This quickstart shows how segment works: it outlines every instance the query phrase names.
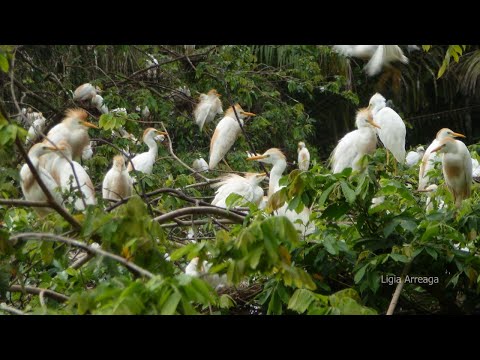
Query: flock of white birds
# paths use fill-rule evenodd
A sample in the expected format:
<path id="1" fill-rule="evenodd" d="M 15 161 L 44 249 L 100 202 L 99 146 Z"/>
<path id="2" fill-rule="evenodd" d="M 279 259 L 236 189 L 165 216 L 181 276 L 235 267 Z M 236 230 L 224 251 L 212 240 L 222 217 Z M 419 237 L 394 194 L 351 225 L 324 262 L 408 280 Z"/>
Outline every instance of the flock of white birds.
<path id="1" fill-rule="evenodd" d="M 386 99 L 379 93 L 372 95 L 368 107 L 358 111 L 356 117 L 357 130 L 348 133 L 339 141 L 330 158 L 332 173 L 338 173 L 347 168 L 362 172 L 364 154 L 372 154 L 377 146 L 377 135 L 387 150 L 387 164 L 391 151 L 397 173 L 397 162 L 412 167 L 420 162 L 418 191 L 435 191 L 438 185 L 430 184 L 429 172 L 440 158 L 446 185 L 453 195 L 455 204 L 458 208 L 462 201 L 470 196 L 472 177 L 480 176 L 480 166 L 471 156 L 465 144 L 455 138 L 465 136 L 448 129 L 441 129 L 426 152 L 422 146 L 406 154 L 405 147 L 406 127 L 401 117 L 392 109 L 386 106 Z M 41 113 L 23 111 L 31 126 L 28 132 L 27 144 L 35 144 L 29 149 L 28 155 L 36 171 L 57 203 L 63 206 L 65 201 L 73 202 L 75 209 L 82 211 L 88 205 L 96 204 L 95 188 L 86 170 L 79 162 L 80 158 L 87 159 L 94 155 L 87 130 L 98 127 L 87 121 L 88 114 L 83 108 L 69 109 L 63 121 L 44 134 L 46 120 Z M 208 164 L 203 158 L 196 159 L 192 166 L 196 172 L 207 172 L 216 168 L 242 133 L 241 127 L 254 113 L 244 111 L 238 103 L 224 112 L 219 92 L 212 88 L 207 94 L 201 94 L 193 113 L 195 121 L 201 131 L 219 115 L 223 114 L 211 138 Z M 257 161 L 271 165 L 267 195 L 259 184 L 266 178 L 266 173 L 248 173 L 244 176 L 229 174 L 213 185 L 216 190 L 212 205 L 227 209 L 227 198 L 232 194 L 238 194 L 248 202 L 252 202 L 265 209 L 273 195 L 283 187 L 278 184 L 287 166 L 286 156 L 278 148 L 270 148 L 262 154 L 248 154 L 246 160 Z M 142 138 L 149 150 L 134 157 L 130 161 L 120 154 L 113 158 L 113 165 L 105 175 L 102 185 L 102 198 L 117 202 L 132 195 L 134 182 L 130 174 L 133 169 L 151 175 L 157 157 L 159 141 L 164 141 L 167 133 L 151 128 L 146 128 Z M 334 50 L 344 55 L 371 59 L 364 70 L 370 75 L 376 74 L 393 61 L 409 62 L 397 45 L 335 45 Z M 98 88 L 87 82 L 76 89 L 72 98 L 84 107 L 94 106 L 102 114 L 109 113 Z M 315 225 L 310 221 L 311 209 L 306 207 L 299 213 L 288 208 L 288 202 L 280 208 L 275 210 L 274 214 L 287 216 L 304 237 L 315 232 Z M 21 187 L 26 199 L 32 201 L 47 201 L 47 197 L 41 189 L 28 165 L 24 164 L 20 171 Z M 298 166 L 301 171 L 308 171 L 310 164 L 310 154 L 304 142 L 299 142 L 298 147 Z M 187 273 L 198 276 L 199 272 L 208 273 L 208 263 L 198 264 L 198 259 L 194 259 L 187 268 Z M 122 128 L 113 134 L 136 141 L 135 137 Z M 36 211 L 41 217 L 52 210 L 46 207 L 35 207 Z M 126 113 L 126 109 L 114 109 L 111 113 Z M 141 110 L 143 116 L 149 116 L 148 107 Z M 373 202 L 375 206 L 383 200 L 377 197 Z M 72 199 L 72 190 L 78 195 Z"/>

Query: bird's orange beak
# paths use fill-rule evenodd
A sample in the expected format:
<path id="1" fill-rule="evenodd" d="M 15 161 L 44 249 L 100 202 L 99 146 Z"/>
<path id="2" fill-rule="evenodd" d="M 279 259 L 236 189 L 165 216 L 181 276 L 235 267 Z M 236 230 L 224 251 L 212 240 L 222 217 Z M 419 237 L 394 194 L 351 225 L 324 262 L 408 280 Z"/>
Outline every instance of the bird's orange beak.
<path id="1" fill-rule="evenodd" d="M 160 135 L 164 135 L 165 136 L 169 134 L 166 132 L 156 130 L 155 132 Z"/>
<path id="2" fill-rule="evenodd" d="M 258 156 L 253 156 L 246 159 L 247 160 L 258 160 L 263 159 L 269 157 L 266 155 L 256 155 Z"/>
<path id="3" fill-rule="evenodd" d="M 377 129 L 381 129 L 381 127 L 376 123 L 372 120 L 367 120 L 369 123 L 370 124 L 374 127 L 379 128 Z"/>
<path id="4" fill-rule="evenodd" d="M 250 112 L 246 112 L 242 111 L 241 114 L 248 116 L 256 116 L 256 114 Z"/>
<path id="5" fill-rule="evenodd" d="M 459 137 L 466 138 L 466 136 L 462 134 L 458 133 L 454 133 L 456 132 L 452 133 L 452 136 L 455 137 Z"/>
<path id="6" fill-rule="evenodd" d="M 268 175 L 264 172 L 265 173 L 259 173 L 258 176 L 264 176 Z"/>
<path id="7" fill-rule="evenodd" d="M 81 121 L 81 123 L 83 126 L 93 128 L 98 129 L 99 127 L 93 124 L 86 121 Z"/>

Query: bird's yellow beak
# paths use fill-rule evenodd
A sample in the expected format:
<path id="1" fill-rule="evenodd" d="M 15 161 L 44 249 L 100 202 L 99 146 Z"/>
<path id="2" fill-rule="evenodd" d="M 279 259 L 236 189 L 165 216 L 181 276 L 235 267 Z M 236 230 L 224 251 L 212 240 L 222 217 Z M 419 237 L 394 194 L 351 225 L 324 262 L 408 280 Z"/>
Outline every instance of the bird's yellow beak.
<path id="1" fill-rule="evenodd" d="M 376 123 L 372 120 L 368 119 L 370 120 L 367 120 L 369 123 L 370 124 L 374 127 L 379 128 L 377 129 L 381 129 L 381 127 Z"/>
<path id="2" fill-rule="evenodd" d="M 262 177 L 260 176 L 264 176 L 268 175 L 264 172 L 265 173 L 260 173 L 256 176 Z"/>
<path id="3" fill-rule="evenodd" d="M 466 138 L 466 136 L 462 134 L 458 133 L 454 133 L 456 132 L 452 133 L 452 136 L 455 137 L 459 137 Z"/>
<path id="4" fill-rule="evenodd" d="M 83 126 L 97 129 L 100 128 L 95 125 L 86 121 L 81 121 L 81 123 Z"/>
<path id="5" fill-rule="evenodd" d="M 164 135 L 165 136 L 169 134 L 166 132 L 161 131 L 157 130 L 155 130 L 156 133 L 160 135 Z"/>
<path id="6" fill-rule="evenodd" d="M 249 112 L 245 112 L 243 111 L 240 113 L 246 116 L 256 116 L 256 114 Z"/>
<path id="7" fill-rule="evenodd" d="M 269 157 L 266 155 L 256 155 L 258 156 L 253 156 L 246 159 L 247 160 L 258 160 L 263 159 Z"/>

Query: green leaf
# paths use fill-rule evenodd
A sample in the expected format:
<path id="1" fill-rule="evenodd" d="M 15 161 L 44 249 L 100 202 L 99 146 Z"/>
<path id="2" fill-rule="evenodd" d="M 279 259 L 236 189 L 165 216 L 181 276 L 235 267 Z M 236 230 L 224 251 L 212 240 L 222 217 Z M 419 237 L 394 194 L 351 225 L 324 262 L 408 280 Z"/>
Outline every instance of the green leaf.
<path id="1" fill-rule="evenodd" d="M 433 258 L 435 259 L 433 260 L 437 260 L 438 255 L 436 250 L 430 247 L 425 247 L 426 252 Z"/>
<path id="2" fill-rule="evenodd" d="M 0 70 L 1 70 L 6 73 L 9 71 L 9 64 L 8 60 L 4 54 L 2 53 L 0 53 Z"/>
<path id="3" fill-rule="evenodd" d="M 357 272 L 354 277 L 354 282 L 357 284 L 361 281 L 365 274 L 365 272 L 369 264 L 367 264 L 360 268 Z"/>
<path id="4" fill-rule="evenodd" d="M 303 289 L 297 289 L 293 295 L 290 299 L 288 303 L 288 308 L 299 313 L 304 313 L 308 308 L 316 299 L 315 294 L 309 290 Z"/>
<path id="5" fill-rule="evenodd" d="M 330 186 L 324 191 L 322 193 L 318 201 L 318 207 L 320 207 L 321 208 L 331 193 L 337 185 L 337 183 L 335 183 Z"/>
<path id="6" fill-rule="evenodd" d="M 349 204 L 353 204 L 356 198 L 355 192 L 352 190 L 344 180 L 341 180 L 340 182 L 342 190 L 343 193 L 345 197 Z"/>
<path id="7" fill-rule="evenodd" d="M 182 297 L 181 293 L 175 292 L 167 299 L 167 300 L 163 305 L 161 311 L 161 315 L 171 315 L 175 314 L 178 305 Z"/>
<path id="8" fill-rule="evenodd" d="M 388 255 L 390 256 L 389 257 L 396 261 L 396 262 L 400 262 L 405 263 L 409 261 L 407 257 L 404 255 L 402 254 L 392 253 Z"/>

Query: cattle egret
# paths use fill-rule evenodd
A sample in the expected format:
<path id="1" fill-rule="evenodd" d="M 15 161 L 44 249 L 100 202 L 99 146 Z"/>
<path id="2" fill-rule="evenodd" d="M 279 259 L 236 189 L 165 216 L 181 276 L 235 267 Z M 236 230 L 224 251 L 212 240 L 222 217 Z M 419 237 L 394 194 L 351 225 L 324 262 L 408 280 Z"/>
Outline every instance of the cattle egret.
<path id="1" fill-rule="evenodd" d="M 113 160 L 113 167 L 109 170 L 105 176 L 102 187 L 102 195 L 104 199 L 119 200 L 131 196 L 133 191 L 133 181 L 129 174 L 125 165 L 125 158 L 121 155 L 116 155 Z"/>
<path id="2" fill-rule="evenodd" d="M 234 193 L 243 197 L 246 201 L 254 203 L 258 206 L 262 199 L 264 194 L 263 190 L 259 185 L 266 177 L 265 173 L 258 174 L 252 173 L 248 173 L 244 177 L 234 174 L 230 174 L 222 179 L 223 180 L 212 185 L 213 188 L 218 188 L 216 191 L 216 195 L 211 204 L 223 208 L 227 208 L 226 200 L 229 195 Z"/>
<path id="3" fill-rule="evenodd" d="M 149 147 L 149 151 L 136 155 L 132 160 L 135 170 L 148 174 L 152 174 L 154 163 L 157 157 L 158 150 L 158 146 L 156 140 L 162 140 L 157 136 L 159 135 L 163 136 L 167 133 L 152 128 L 148 128 L 144 131 L 143 138 L 143 142 Z M 133 170 L 132 164 L 129 161 L 128 168 L 129 172 Z"/>
<path id="4" fill-rule="evenodd" d="M 310 163 L 310 154 L 304 142 L 299 142 L 297 151 L 298 153 L 298 168 L 303 171 L 308 171 Z"/>
<path id="5" fill-rule="evenodd" d="M 212 89 L 206 94 L 201 94 L 199 98 L 199 102 L 195 108 L 194 112 L 195 122 L 199 127 L 201 132 L 204 125 L 214 120 L 215 116 L 218 114 L 222 114 L 223 112 L 222 104 L 220 98 L 221 95 L 214 89 Z"/>

